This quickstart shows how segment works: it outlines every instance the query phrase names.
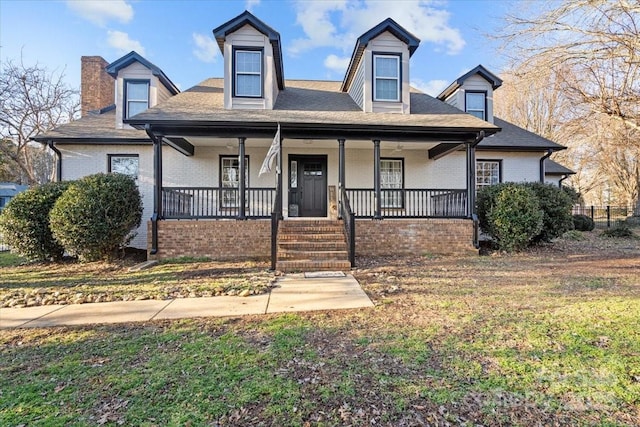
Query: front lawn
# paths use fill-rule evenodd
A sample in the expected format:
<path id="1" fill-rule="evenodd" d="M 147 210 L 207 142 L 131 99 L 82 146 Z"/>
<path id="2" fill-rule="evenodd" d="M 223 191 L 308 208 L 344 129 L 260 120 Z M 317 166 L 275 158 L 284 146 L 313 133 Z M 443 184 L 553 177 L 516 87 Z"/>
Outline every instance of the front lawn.
<path id="1" fill-rule="evenodd" d="M 126 261 L 111 264 L 103 262 L 81 263 L 71 261 L 55 264 L 9 262 L 13 254 L 0 255 L 0 263 L 5 259 L 9 266 L 4 267 L 0 264 L 0 307 L 18 307 L 42 305 L 116 301 L 140 299 L 163 299 L 225 295 L 237 295 L 245 291 L 250 295 L 268 292 L 273 280 L 273 274 L 269 272 L 267 263 L 261 262 L 230 263 L 193 260 L 186 262 L 182 259 L 170 260 L 147 270 L 137 271 L 128 271 L 136 262 Z"/>
<path id="2" fill-rule="evenodd" d="M 588 232 L 586 240 L 566 240 L 519 255 L 454 258 L 429 256 L 406 259 L 358 260 L 360 267 L 353 272 L 377 306 L 368 309 L 210 319 L 150 322 L 142 324 L 0 331 L 0 425 L 100 425 L 319 426 L 520 425 L 631 426 L 640 425 L 640 243 L 636 240 L 608 240 Z"/>

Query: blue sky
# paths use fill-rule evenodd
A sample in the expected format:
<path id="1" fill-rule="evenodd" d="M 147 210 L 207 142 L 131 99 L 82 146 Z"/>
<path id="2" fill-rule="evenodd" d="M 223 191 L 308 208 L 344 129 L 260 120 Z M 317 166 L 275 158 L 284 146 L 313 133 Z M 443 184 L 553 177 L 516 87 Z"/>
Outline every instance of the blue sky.
<path id="1" fill-rule="evenodd" d="M 51 71 L 64 72 L 68 83 L 78 89 L 80 82 L 80 56 L 85 55 L 100 55 L 110 63 L 133 49 L 158 66 L 183 90 L 209 77 L 222 76 L 222 59 L 211 30 L 247 9 L 280 33 L 283 46 L 285 78 L 300 79 L 342 80 L 347 63 L 357 37 L 387 17 L 391 17 L 422 40 L 411 61 L 411 78 L 413 85 L 435 95 L 457 77 L 481 63 L 498 74 L 504 65 L 496 44 L 484 36 L 500 25 L 500 19 L 513 4 L 506 1 L 455 0 L 447 1 L 403 0 L 392 1 L 300 0 L 177 1 L 161 0 L 91 0 L 55 1 L 1 0 L 0 5 L 0 60 L 22 60 L 27 65 L 38 63 Z"/>

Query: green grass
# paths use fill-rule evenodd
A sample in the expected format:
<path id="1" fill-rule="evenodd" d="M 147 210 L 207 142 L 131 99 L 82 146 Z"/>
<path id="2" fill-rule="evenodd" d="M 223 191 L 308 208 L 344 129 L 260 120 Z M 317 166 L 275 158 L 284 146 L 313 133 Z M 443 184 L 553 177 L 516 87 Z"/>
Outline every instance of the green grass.
<path id="1" fill-rule="evenodd" d="M 438 258 L 421 265 L 415 259 L 406 265 L 382 265 L 354 272 L 377 306 L 370 309 L 256 316 L 240 318 L 185 320 L 111 326 L 0 331 L 0 425 L 58 426 L 127 425 L 269 425 L 286 426 L 385 425 L 509 425 L 634 426 L 640 424 L 640 286 L 637 280 L 640 251 L 630 253 L 613 252 L 585 259 L 583 254 L 559 254 L 550 252 L 492 257 Z"/>

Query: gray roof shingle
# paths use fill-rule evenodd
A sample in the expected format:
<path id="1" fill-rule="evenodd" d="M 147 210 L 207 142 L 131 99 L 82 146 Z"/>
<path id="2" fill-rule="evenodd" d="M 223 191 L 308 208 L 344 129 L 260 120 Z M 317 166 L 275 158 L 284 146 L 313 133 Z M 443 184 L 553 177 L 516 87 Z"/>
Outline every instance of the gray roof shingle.
<path id="1" fill-rule="evenodd" d="M 137 142 L 144 143 L 151 143 L 145 131 L 134 129 L 115 129 L 116 122 L 115 109 L 110 110 L 101 114 L 97 113 L 90 113 L 77 120 L 59 126 L 53 130 L 37 136 L 33 140 L 41 142 L 45 142 L 49 140 L 64 140 L 80 142 L 87 142 L 93 140 L 110 141 L 121 140 L 124 142 L 133 143 Z"/>
<path id="2" fill-rule="evenodd" d="M 576 172 L 550 159 L 546 159 L 544 164 L 545 168 L 545 174 L 554 175 L 566 175 L 575 174 Z"/>
<path id="3" fill-rule="evenodd" d="M 556 150 L 561 150 L 567 148 L 563 146 L 543 137 L 499 118 L 494 116 L 494 124 L 502 129 L 499 133 L 486 138 L 478 145 L 478 149 L 517 149 L 524 150 L 528 149 L 543 150 L 547 149 Z"/>
<path id="4" fill-rule="evenodd" d="M 333 81 L 287 80 L 285 90 L 280 92 L 273 110 L 224 109 L 223 78 L 211 78 L 130 119 L 129 123 L 138 124 L 169 121 L 220 122 L 238 122 L 336 124 L 372 126 L 407 126 L 440 128 L 485 130 L 489 133 L 497 131 L 497 127 L 443 103 L 412 88 L 411 97 L 411 114 L 364 113 L 348 94 L 340 91 L 341 82 Z"/>

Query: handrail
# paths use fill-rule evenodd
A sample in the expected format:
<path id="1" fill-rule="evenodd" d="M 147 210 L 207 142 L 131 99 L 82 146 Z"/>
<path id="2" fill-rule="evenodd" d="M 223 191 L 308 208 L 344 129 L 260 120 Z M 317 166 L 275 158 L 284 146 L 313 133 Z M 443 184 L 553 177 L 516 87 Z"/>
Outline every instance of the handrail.
<path id="1" fill-rule="evenodd" d="M 282 217 L 281 205 L 280 201 L 281 195 L 279 188 L 276 187 L 275 193 L 275 199 L 273 207 L 271 214 L 271 271 L 275 270 L 277 265 L 277 243 L 279 227 L 279 222 Z"/>
<path id="2" fill-rule="evenodd" d="M 344 223 L 345 231 L 347 238 L 348 254 L 352 269 L 355 265 L 355 215 L 352 211 L 350 204 L 350 201 L 345 189 L 340 187 L 341 195 L 339 206 L 340 208 L 340 215 L 342 218 Z"/>

